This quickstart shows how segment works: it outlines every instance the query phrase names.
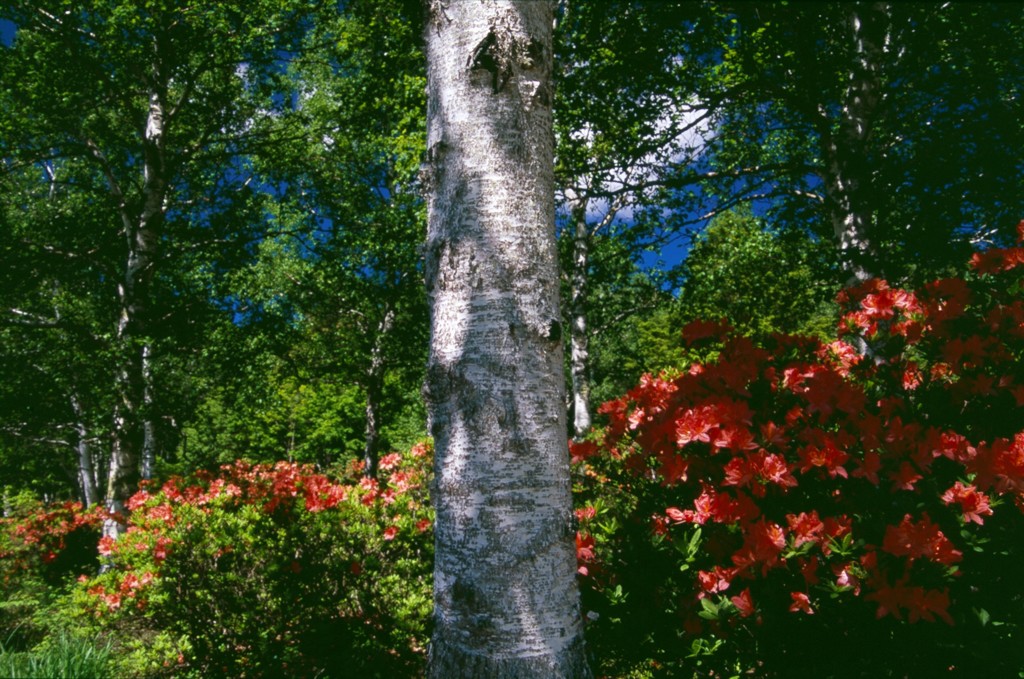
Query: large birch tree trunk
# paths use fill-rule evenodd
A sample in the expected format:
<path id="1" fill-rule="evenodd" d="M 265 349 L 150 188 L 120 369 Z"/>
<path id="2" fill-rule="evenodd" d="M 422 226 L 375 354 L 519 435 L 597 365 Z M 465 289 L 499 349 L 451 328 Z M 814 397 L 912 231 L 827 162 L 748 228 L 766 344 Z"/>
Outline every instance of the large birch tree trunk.
<path id="1" fill-rule="evenodd" d="M 553 140 L 551 114 L 552 2 L 481 0 L 452 2 L 430 1 L 425 31 L 428 65 L 428 155 L 423 178 L 428 193 L 429 225 L 425 252 L 427 288 L 431 307 L 431 342 L 425 391 L 435 445 L 435 626 L 427 676 L 435 678 L 590 677 L 585 658 L 577 588 L 565 415 L 563 361 L 554 219 Z"/>

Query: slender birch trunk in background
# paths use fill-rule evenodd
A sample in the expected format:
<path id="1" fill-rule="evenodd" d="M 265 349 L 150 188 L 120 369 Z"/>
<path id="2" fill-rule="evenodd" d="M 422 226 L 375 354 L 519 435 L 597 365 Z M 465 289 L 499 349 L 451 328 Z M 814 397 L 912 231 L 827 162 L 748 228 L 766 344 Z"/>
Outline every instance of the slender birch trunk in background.
<path id="1" fill-rule="evenodd" d="M 142 349 L 141 361 L 143 385 L 143 402 L 142 423 L 143 435 L 141 455 L 141 479 L 146 480 L 152 480 L 154 472 L 158 442 L 157 440 L 156 423 L 154 419 L 154 404 L 152 362 L 152 344 L 146 343 Z"/>
<path id="2" fill-rule="evenodd" d="M 570 282 L 570 299 L 568 304 L 570 361 L 569 365 L 571 380 L 570 408 L 574 438 L 579 441 L 587 434 L 592 425 L 591 393 L 592 389 L 590 339 L 594 330 L 590 321 L 589 312 L 591 289 L 591 246 L 595 238 L 612 223 L 622 206 L 622 202 L 614 200 L 608 205 L 604 215 L 594 224 L 588 223 L 587 214 L 592 200 L 584 195 L 577 195 L 568 201 L 572 226 L 573 251 L 568 277 Z"/>
<path id="3" fill-rule="evenodd" d="M 569 308 L 572 325 L 570 329 L 570 364 L 572 396 L 573 430 L 576 439 L 582 438 L 592 425 L 590 398 L 591 386 L 589 371 L 590 363 L 588 318 L 586 312 L 589 288 L 589 250 L 591 234 L 586 219 L 587 200 L 581 199 L 572 203 L 571 214 L 574 229 L 573 240 L 573 258 L 571 275 L 571 296 Z"/>
<path id="4" fill-rule="evenodd" d="M 425 31 L 428 67 L 428 155 L 423 174 L 430 212 L 425 250 L 426 281 L 431 309 L 431 344 L 424 390 L 435 444 L 435 627 L 430 650 L 428 676 L 434 678 L 590 677 L 585 657 L 577 587 L 565 413 L 562 337 L 554 217 L 553 133 L 551 115 L 552 3 L 526 0 L 429 1 Z"/>
<path id="5" fill-rule="evenodd" d="M 75 443 L 78 461 L 78 475 L 79 485 L 82 495 L 83 503 L 88 507 L 98 502 L 98 496 L 95 478 L 93 455 L 88 439 L 88 432 L 85 422 L 85 414 L 77 394 L 73 391 L 69 398 L 72 411 L 75 417 L 74 428 L 76 439 Z"/>
<path id="6" fill-rule="evenodd" d="M 376 478 L 378 467 L 380 449 L 380 426 L 382 419 L 380 410 L 382 406 L 385 375 L 385 367 L 384 344 L 393 329 L 396 313 L 393 308 L 388 308 L 376 329 L 376 334 L 370 352 L 370 364 L 365 377 L 366 402 L 365 417 L 364 475 L 369 478 Z"/>
<path id="7" fill-rule="evenodd" d="M 148 112 L 142 142 L 143 151 L 142 204 L 137 214 L 133 214 L 124 200 L 124 192 L 111 172 L 107 172 L 111 193 L 119 199 L 122 226 L 126 239 L 127 259 L 124 276 L 118 287 L 120 310 L 117 332 L 120 364 L 117 377 L 118 401 L 114 414 L 114 431 L 105 502 L 109 513 L 124 514 L 126 500 L 137 490 L 144 448 L 153 449 L 152 430 L 146 419 L 153 399 L 148 380 L 152 349 L 145 337 L 147 331 L 151 285 L 154 277 L 161 227 L 164 223 L 168 178 L 166 155 L 167 110 L 166 105 L 167 77 L 155 59 L 149 79 Z M 104 522 L 103 534 L 116 538 L 125 527 L 112 518 Z M 105 165 L 107 161 L 96 147 L 93 154 Z M 159 52 L 160 45 L 154 40 L 154 49 Z"/>
<path id="8" fill-rule="evenodd" d="M 848 22 L 854 45 L 849 81 L 837 131 L 828 130 L 823 136 L 826 171 L 825 189 L 832 216 L 833 228 L 842 263 L 849 277 L 847 284 L 852 286 L 878 274 L 873 270 L 875 253 L 870 233 L 873 217 L 871 209 L 874 199 L 871 195 L 872 170 L 868 153 L 868 146 L 882 94 L 881 60 L 889 27 L 889 5 L 883 1 L 869 4 L 851 3 L 848 7 Z"/>

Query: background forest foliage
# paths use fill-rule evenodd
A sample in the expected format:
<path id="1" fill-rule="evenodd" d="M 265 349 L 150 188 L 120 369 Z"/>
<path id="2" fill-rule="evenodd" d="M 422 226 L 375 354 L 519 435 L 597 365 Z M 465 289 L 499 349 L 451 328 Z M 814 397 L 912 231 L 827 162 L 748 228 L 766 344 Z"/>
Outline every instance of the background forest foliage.
<path id="1" fill-rule="evenodd" d="M 420 170 L 425 144 L 425 72 L 418 1 L 176 3 L 164 0 L 6 1 L 0 7 L 0 486 L 5 519 L 40 516 L 61 543 L 32 557 L 31 578 L 5 570 L 0 625 L 3 663 L 41 662 L 46 653 L 83 664 L 62 671 L 74 676 L 102 667 L 143 675 L 220 671 L 271 675 L 287 662 L 320 673 L 332 662 L 310 651 L 322 638 L 343 639 L 346 657 L 384 658 L 374 672 L 411 671 L 423 650 L 429 606 L 428 456 L 388 457 L 391 450 L 414 451 L 427 430 L 421 396 L 428 335 L 421 255 L 426 220 Z M 961 272 L 971 253 L 1011 245 L 1024 210 L 1023 10 L 1017 3 L 762 3 L 568 2 L 557 9 L 555 111 L 557 203 L 571 437 L 581 440 L 607 423 L 597 406 L 631 390 L 643 374 L 680 369 L 708 357 L 684 342 L 681 330 L 693 321 L 725 319 L 739 334 L 765 344 L 778 332 L 832 338 L 840 315 L 839 290 L 874 276 L 911 289 Z M 150 614 L 81 626 L 87 595 L 71 586 L 79 574 L 106 593 L 135 591 L 112 574 L 94 582 L 100 514 L 41 508 L 40 502 L 81 502 L 141 517 L 160 505 L 188 514 L 205 495 L 223 511 L 187 536 L 142 530 L 152 560 L 162 537 L 195 546 L 207 561 L 163 566 L 207 578 L 208 609 L 174 609 L 170 590 L 152 600 Z M 273 636 L 243 609 L 248 596 L 295 622 Z M 348 593 L 341 611 L 324 599 L 314 613 L 295 602 L 317 590 Z M 240 540 L 267 549 L 232 562 L 218 551 Z M 255 512 L 284 484 L 297 494 L 270 514 Z M 198 489 L 189 501 L 168 499 L 167 479 Z M 230 621 L 252 636 L 231 640 L 210 632 Z M 264 570 L 295 580 L 245 582 L 244 573 Z M 156 499 L 130 504 L 142 479 Z M 334 574 L 310 570 L 317 549 Z M 67 636 L 79 626 L 93 635 L 84 646 Z M 230 484 L 267 495 L 222 494 Z M 321 540 L 296 548 L 301 530 Z M 125 642 L 136 631 L 149 650 Z M 21 552 L 8 539 L 0 557 Z"/>

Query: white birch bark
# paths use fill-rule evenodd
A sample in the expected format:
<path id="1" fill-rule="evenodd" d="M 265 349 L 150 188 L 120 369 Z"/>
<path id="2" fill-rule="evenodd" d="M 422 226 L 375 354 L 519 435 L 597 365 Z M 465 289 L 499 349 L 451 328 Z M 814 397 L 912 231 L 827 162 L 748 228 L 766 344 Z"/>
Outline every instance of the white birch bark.
<path id="1" fill-rule="evenodd" d="M 154 399 L 153 390 L 152 361 L 152 345 L 147 342 L 142 348 L 143 407 L 142 418 L 143 438 L 141 456 L 141 479 L 146 480 L 152 480 L 154 472 L 157 446 L 156 428 L 153 416 Z"/>
<path id="2" fill-rule="evenodd" d="M 592 425 L 590 397 L 591 385 L 589 374 L 590 362 L 587 306 L 589 287 L 589 250 L 591 234 L 586 219 L 587 200 L 581 199 L 572 204 L 571 217 L 574 225 L 570 310 L 571 323 L 570 334 L 570 366 L 572 393 L 573 432 L 577 439 L 583 438 Z"/>
<path id="3" fill-rule="evenodd" d="M 119 401 L 114 411 L 114 434 L 109 467 L 105 502 L 107 511 L 114 515 L 124 516 L 126 500 L 135 492 L 139 479 L 143 448 L 155 445 L 151 438 L 147 443 L 146 430 L 152 435 L 154 430 L 144 420 L 149 417 L 146 399 L 151 399 L 148 370 L 151 348 L 146 339 L 150 290 L 155 271 L 160 231 L 165 215 L 165 201 L 168 184 L 166 157 L 166 77 L 155 63 L 150 77 L 149 106 L 142 140 L 143 156 L 143 202 L 138 215 L 132 215 L 123 201 L 123 195 L 115 180 L 109 179 L 114 197 L 121 197 L 121 216 L 125 232 L 128 255 L 124 277 L 118 288 L 120 311 L 117 333 L 121 362 L 118 374 Z M 126 526 L 112 517 L 104 522 L 103 535 L 117 538 Z"/>
<path id="4" fill-rule="evenodd" d="M 85 414 L 80 401 L 76 393 L 72 393 L 69 398 L 71 407 L 75 417 L 74 428 L 76 439 L 76 449 L 78 460 L 78 477 L 84 505 L 90 507 L 98 501 L 97 489 L 95 477 L 92 451 L 88 439 L 88 431 L 85 424 Z"/>
<path id="5" fill-rule="evenodd" d="M 884 45 L 889 28 L 889 8 L 886 2 L 852 3 L 848 6 L 848 20 L 853 42 L 853 56 L 846 95 L 837 131 L 824 136 L 826 167 L 825 188 L 832 214 L 832 221 L 841 261 L 848 275 L 847 286 L 866 281 L 878 273 L 872 269 L 875 254 L 870 232 L 873 219 L 871 207 L 871 173 L 867 151 L 876 112 L 881 99 L 881 61 Z"/>
<path id="6" fill-rule="evenodd" d="M 389 307 L 377 327 L 370 353 L 370 365 L 366 373 L 365 382 L 366 397 L 365 416 L 364 475 L 369 478 L 376 478 L 379 459 L 380 433 L 381 416 L 380 410 L 384 385 L 385 371 L 384 344 L 392 330 L 395 318 L 395 310 Z"/>
<path id="7" fill-rule="evenodd" d="M 425 390 L 435 444 L 435 631 L 430 645 L 429 678 L 590 677 L 585 658 L 577 586 L 564 401 L 563 357 L 554 222 L 553 138 L 551 124 L 552 3 L 524 0 L 430 1 L 425 31 L 428 65 L 428 156 L 423 175 L 429 203 L 429 224 L 425 251 L 427 288 L 431 307 L 431 343 Z"/>
<path id="8" fill-rule="evenodd" d="M 592 199 L 572 189 L 568 202 L 573 229 L 573 250 L 569 275 L 571 294 L 568 307 L 569 317 L 569 326 L 571 405 L 574 439 L 581 440 L 592 427 L 590 339 L 593 331 L 589 316 L 591 244 L 598 234 L 609 227 L 623 205 L 623 199 L 613 200 L 602 218 L 594 224 L 588 222 L 588 213 Z"/>

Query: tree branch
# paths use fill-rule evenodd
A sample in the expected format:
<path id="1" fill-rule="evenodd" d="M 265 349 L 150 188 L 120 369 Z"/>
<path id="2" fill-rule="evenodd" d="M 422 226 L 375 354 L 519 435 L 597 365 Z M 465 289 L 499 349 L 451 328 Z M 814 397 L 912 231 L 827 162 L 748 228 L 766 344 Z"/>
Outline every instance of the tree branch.
<path id="1" fill-rule="evenodd" d="M 6 311 L 14 317 L 8 320 L 5 325 L 16 325 L 28 327 L 45 328 L 54 328 L 59 326 L 61 322 L 59 317 L 49 318 L 17 308 L 10 308 Z"/>

